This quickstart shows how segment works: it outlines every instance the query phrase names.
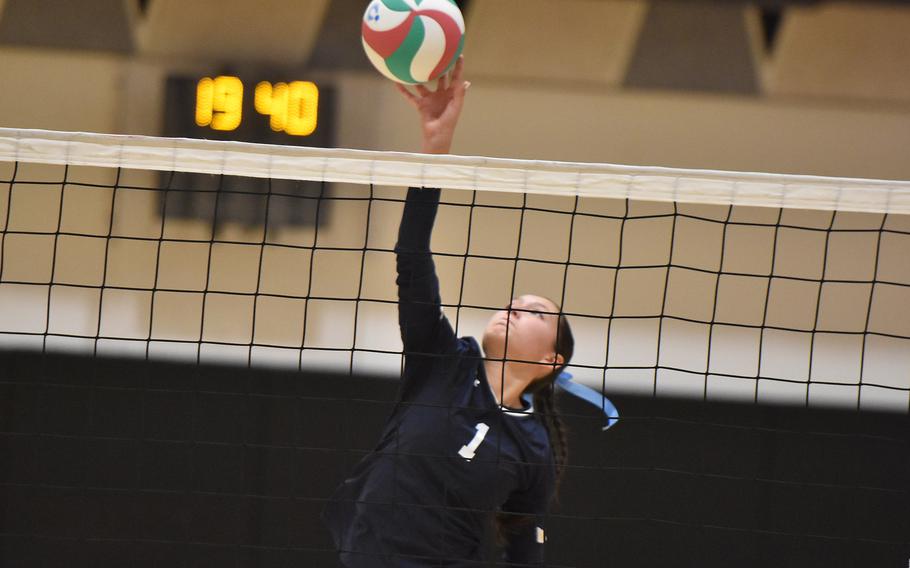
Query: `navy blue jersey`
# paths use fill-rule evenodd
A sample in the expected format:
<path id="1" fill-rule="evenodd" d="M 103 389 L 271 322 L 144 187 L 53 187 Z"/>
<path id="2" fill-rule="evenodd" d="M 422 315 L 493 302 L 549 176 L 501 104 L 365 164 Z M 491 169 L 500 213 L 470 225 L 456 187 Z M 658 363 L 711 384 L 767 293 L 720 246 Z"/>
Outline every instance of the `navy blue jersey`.
<path id="1" fill-rule="evenodd" d="M 396 246 L 399 296 L 399 320 L 405 355 L 405 364 L 397 404 L 384 429 L 377 447 L 357 465 L 353 473 L 336 491 L 323 516 L 333 536 L 343 564 L 349 567 L 374 567 L 478 566 L 482 559 L 484 537 L 494 513 L 499 511 L 531 517 L 506 546 L 504 560 L 522 565 L 542 562 L 544 516 L 555 485 L 555 468 L 546 428 L 531 408 L 515 409 L 502 408 L 497 402 L 484 371 L 482 353 L 474 337 L 457 338 L 451 325 L 442 312 L 439 288 L 429 244 L 440 191 L 410 189 Z"/>

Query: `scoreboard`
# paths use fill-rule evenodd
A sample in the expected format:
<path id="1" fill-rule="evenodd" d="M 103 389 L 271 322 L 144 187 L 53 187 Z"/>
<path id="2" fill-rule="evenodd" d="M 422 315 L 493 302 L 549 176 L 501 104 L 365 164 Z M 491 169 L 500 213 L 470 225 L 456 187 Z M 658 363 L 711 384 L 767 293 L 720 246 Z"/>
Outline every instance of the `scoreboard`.
<path id="1" fill-rule="evenodd" d="M 197 76 L 171 76 L 166 79 L 163 136 L 287 145 L 330 147 L 334 146 L 334 89 L 287 73 L 280 77 L 223 73 Z M 324 223 L 332 199 L 320 199 L 331 194 L 331 184 L 308 181 L 251 178 L 177 172 L 160 175 L 159 186 L 168 190 L 167 197 L 162 193 L 162 214 L 168 217 L 202 220 L 213 223 L 234 222 L 256 227 L 265 223 L 272 229 L 287 226 L 308 226 Z"/>
<path id="2" fill-rule="evenodd" d="M 163 135 L 168 136 L 325 147 L 332 146 L 334 94 L 332 87 L 294 77 L 270 78 L 256 77 L 244 77 L 228 74 L 207 76 L 174 76 L 167 78 Z"/>

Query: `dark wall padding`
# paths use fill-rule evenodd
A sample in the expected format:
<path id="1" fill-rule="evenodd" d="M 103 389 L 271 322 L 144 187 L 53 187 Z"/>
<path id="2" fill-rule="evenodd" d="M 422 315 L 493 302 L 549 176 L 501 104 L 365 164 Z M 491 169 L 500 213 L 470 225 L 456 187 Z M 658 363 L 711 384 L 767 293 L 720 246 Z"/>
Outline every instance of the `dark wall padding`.
<path id="1" fill-rule="evenodd" d="M 336 567 L 329 537 L 317 519 L 324 500 L 374 442 L 396 392 L 396 381 L 386 379 L 17 353 L 0 353 L 0 566 L 185 567 Z M 750 566 L 906 566 L 910 553 L 910 421 L 907 416 L 626 397 L 613 397 L 624 418 L 606 433 L 595 409 L 563 396 L 561 404 L 571 429 L 571 469 L 564 482 L 560 505 L 549 521 L 549 559 L 553 565 L 585 567 Z"/>

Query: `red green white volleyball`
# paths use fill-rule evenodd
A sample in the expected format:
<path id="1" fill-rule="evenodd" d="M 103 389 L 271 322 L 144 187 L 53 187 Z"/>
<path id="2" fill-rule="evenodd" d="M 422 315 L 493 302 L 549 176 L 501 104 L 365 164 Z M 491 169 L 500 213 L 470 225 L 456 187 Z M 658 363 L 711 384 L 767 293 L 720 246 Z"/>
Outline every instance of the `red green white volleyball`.
<path id="1" fill-rule="evenodd" d="M 367 55 L 373 65 L 387 78 L 403 84 L 417 84 L 432 81 L 450 70 L 454 65 L 463 50 L 465 28 L 463 15 L 453 0 L 372 0 L 365 11 L 362 26 L 362 42 Z"/>

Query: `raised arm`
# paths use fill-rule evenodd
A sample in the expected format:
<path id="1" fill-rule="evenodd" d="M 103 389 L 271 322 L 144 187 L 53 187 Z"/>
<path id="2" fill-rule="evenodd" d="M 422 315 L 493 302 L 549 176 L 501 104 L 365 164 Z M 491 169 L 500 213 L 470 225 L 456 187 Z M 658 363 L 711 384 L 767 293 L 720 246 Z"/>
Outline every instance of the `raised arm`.
<path id="1" fill-rule="evenodd" d="M 418 111 L 422 134 L 422 149 L 423 153 L 444 154 L 449 153 L 457 124 L 459 120 L 466 93 L 471 84 L 462 79 L 463 69 L 463 58 L 459 58 L 451 72 L 440 77 L 437 81 L 435 91 L 423 85 L 415 85 L 416 95 L 402 85 L 396 83 L 397 88 L 411 105 Z"/>
<path id="2" fill-rule="evenodd" d="M 440 190 L 411 188 L 408 192 L 395 249 L 399 298 L 399 320 L 405 352 L 426 352 L 431 350 L 432 342 L 439 339 L 439 326 L 442 319 L 440 291 L 430 250 L 430 240 L 439 200 Z M 409 103 L 418 111 L 421 127 L 423 151 L 427 153 L 448 153 L 461 112 L 466 92 L 470 84 L 462 80 L 463 61 L 460 57 L 451 72 L 439 78 L 434 90 L 422 85 L 415 86 L 416 94 L 399 84 L 398 89 Z"/>
<path id="3" fill-rule="evenodd" d="M 399 304 L 399 323 L 405 353 L 429 353 L 439 334 L 439 327 L 442 317 L 439 284 L 430 250 L 430 240 L 441 190 L 409 188 L 395 248 Z"/>

